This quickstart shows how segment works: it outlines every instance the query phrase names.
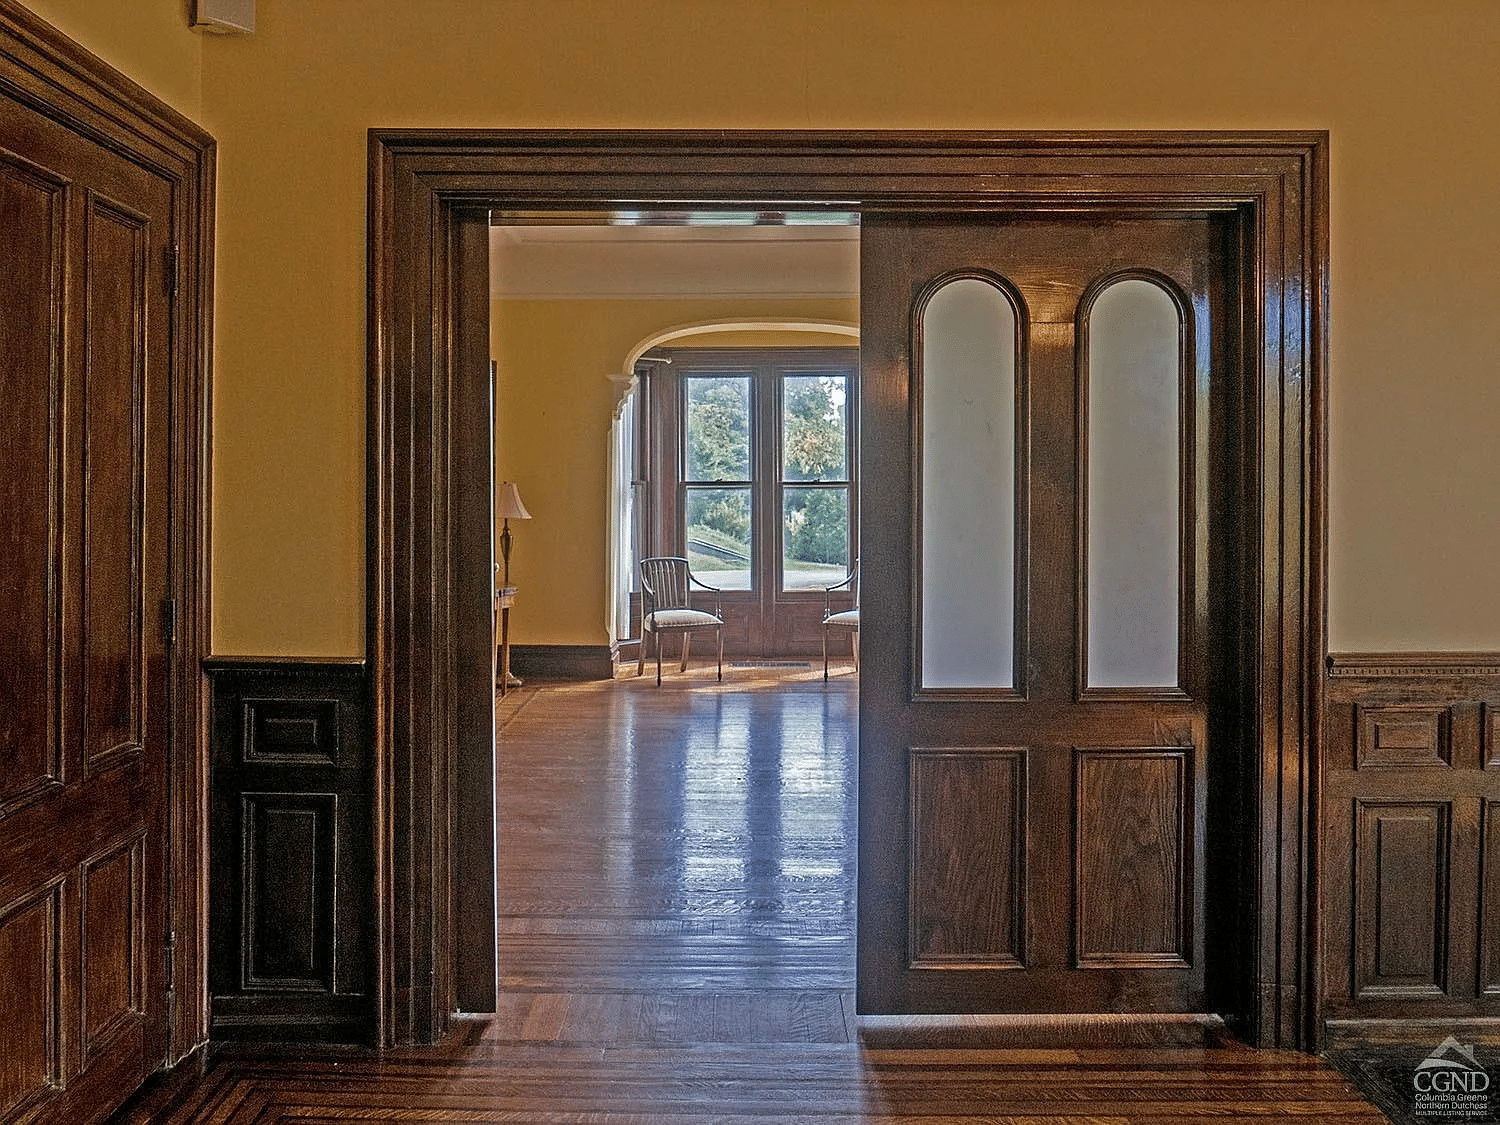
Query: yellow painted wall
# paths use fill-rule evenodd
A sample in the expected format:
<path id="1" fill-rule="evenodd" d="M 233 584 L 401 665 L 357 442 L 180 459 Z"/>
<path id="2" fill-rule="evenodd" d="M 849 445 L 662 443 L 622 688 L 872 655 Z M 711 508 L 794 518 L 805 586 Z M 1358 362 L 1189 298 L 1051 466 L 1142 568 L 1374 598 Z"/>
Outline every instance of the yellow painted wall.
<path id="1" fill-rule="evenodd" d="M 1333 138 L 1331 637 L 1334 648 L 1500 648 L 1500 458 L 1495 455 L 1500 386 L 1494 327 L 1500 300 L 1500 226 L 1493 218 L 1500 173 L 1500 5 L 1493 0 L 1246 0 L 1060 1 L 1045 5 L 967 0 L 745 0 L 735 4 L 688 0 L 261 0 L 253 38 L 202 40 L 202 119 L 221 141 L 214 550 L 215 646 L 220 653 L 354 654 L 363 650 L 363 456 L 365 168 L 367 126 L 1330 129 Z M 37 0 L 98 50 L 171 100 L 192 89 L 192 51 L 161 75 L 145 34 L 123 19 L 87 11 L 143 7 L 99 0 Z M 598 428 L 577 435 L 603 466 Z M 150 0 L 153 20 L 172 4 Z"/>
<path id="2" fill-rule="evenodd" d="M 492 355 L 497 360 L 496 479 L 515 481 L 532 520 L 513 523 L 512 582 L 522 589 L 511 618 L 513 643 L 601 645 L 607 641 L 605 592 L 609 429 L 620 389 L 609 377 L 620 374 L 631 351 L 652 336 L 670 328 L 752 318 L 812 320 L 856 324 L 859 310 L 854 302 L 829 300 L 772 301 L 639 299 L 635 300 L 507 300 L 491 304 Z M 694 346 L 770 346 L 794 341 L 803 347 L 850 342 L 839 337 L 735 333 L 683 341 Z"/>
<path id="3" fill-rule="evenodd" d="M 28 0 L 26 7 L 189 118 L 201 121 L 201 33 L 189 29 L 187 0 Z"/>

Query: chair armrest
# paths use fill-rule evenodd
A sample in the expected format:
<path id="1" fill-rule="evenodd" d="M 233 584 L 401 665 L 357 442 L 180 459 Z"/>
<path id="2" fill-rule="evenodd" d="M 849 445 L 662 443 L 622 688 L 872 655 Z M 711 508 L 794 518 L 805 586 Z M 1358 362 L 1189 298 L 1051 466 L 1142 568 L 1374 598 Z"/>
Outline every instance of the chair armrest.
<path id="1" fill-rule="evenodd" d="M 824 597 L 824 617 L 825 621 L 832 613 L 832 607 L 831 596 L 832 592 L 849 587 L 857 575 L 857 570 L 851 570 L 840 582 L 823 587 Z"/>
<path id="2" fill-rule="evenodd" d="M 689 570 L 688 577 L 690 590 L 694 585 L 714 594 L 714 616 L 722 618 L 721 601 L 721 588 L 704 583 Z"/>
<path id="3" fill-rule="evenodd" d="M 689 572 L 688 577 L 691 584 L 698 586 L 702 588 L 716 593 L 720 592 L 721 588 L 710 585 L 701 581 L 693 574 Z"/>

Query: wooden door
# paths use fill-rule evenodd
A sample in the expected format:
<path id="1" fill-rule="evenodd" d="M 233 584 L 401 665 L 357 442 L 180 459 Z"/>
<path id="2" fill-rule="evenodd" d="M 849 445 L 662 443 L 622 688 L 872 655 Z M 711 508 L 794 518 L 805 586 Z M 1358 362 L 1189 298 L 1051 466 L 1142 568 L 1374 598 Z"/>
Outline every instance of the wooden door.
<path id="1" fill-rule="evenodd" d="M 0 515 L 5 557 L 0 576 L 4 671 L 0 683 L 0 1119 L 85 1121 L 101 1118 L 163 1062 L 167 1047 L 167 608 L 173 190 L 166 179 L 8 98 L 0 101 L 0 208 L 0 394 L 7 436 L 0 444 Z"/>
<path id="2" fill-rule="evenodd" d="M 1127 1012 L 1200 1011 L 1213 1003 L 1210 952 L 1224 945 L 1206 927 L 1236 903 L 1234 814 L 1208 807 L 1209 793 L 1233 793 L 1244 692 L 1237 673 L 1240 463 L 1236 221 L 1232 215 L 1098 215 L 917 219 L 867 216 L 863 233 L 864 462 L 858 999 L 860 1011 Z"/>

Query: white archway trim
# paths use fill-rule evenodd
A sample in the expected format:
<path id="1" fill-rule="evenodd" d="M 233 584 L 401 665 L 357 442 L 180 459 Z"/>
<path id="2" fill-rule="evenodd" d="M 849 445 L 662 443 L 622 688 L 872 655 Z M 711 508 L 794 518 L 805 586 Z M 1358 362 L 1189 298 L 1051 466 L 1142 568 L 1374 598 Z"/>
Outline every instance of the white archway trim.
<path id="1" fill-rule="evenodd" d="M 635 384 L 634 368 L 638 360 L 653 348 L 701 336 L 732 332 L 804 333 L 845 336 L 857 343 L 859 336 L 858 324 L 806 318 L 719 318 L 711 321 L 680 325 L 660 330 L 644 338 L 628 351 L 620 371 L 609 376 L 615 387 L 614 419 L 619 420 L 623 406 Z"/>
<path id="2" fill-rule="evenodd" d="M 722 318 L 711 321 L 669 327 L 647 336 L 628 351 L 621 370 L 607 375 L 615 394 L 607 458 L 609 505 L 607 524 L 606 629 L 612 647 L 626 638 L 620 634 L 621 606 L 628 601 L 631 583 L 630 512 L 631 490 L 631 462 L 635 447 L 629 430 L 634 423 L 627 408 L 637 384 L 635 367 L 640 358 L 653 348 L 674 342 L 729 332 L 799 333 L 844 336 L 858 343 L 859 327 L 850 323 L 802 318 Z"/>

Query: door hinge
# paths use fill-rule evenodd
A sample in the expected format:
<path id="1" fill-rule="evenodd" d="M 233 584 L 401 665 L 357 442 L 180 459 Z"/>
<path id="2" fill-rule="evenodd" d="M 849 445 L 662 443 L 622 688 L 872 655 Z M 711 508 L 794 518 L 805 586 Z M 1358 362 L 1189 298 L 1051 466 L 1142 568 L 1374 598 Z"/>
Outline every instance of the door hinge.
<path id="1" fill-rule="evenodd" d="M 166 247 L 164 251 L 164 273 L 167 295 L 174 298 L 177 293 L 180 262 L 180 246 L 174 243 Z"/>
<path id="2" fill-rule="evenodd" d="M 176 608 L 175 599 L 170 597 L 163 600 L 162 605 L 162 625 L 164 642 L 169 647 L 175 643 L 176 621 Z"/>

